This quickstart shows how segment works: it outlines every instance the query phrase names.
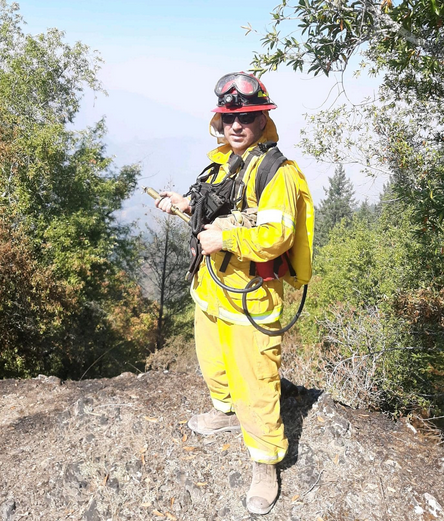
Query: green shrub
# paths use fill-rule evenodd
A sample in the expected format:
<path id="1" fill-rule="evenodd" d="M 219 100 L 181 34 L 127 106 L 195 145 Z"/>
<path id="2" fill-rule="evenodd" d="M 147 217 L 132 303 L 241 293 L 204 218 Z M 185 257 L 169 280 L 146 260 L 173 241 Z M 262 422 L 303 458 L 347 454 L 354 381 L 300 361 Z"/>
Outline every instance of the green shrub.
<path id="1" fill-rule="evenodd" d="M 442 414 L 444 390 L 444 332 L 442 274 L 442 256 L 439 249 L 425 242 L 412 226 L 407 211 L 393 219 L 393 208 L 388 208 L 374 224 L 355 216 L 352 226 L 341 224 L 334 229 L 327 245 L 318 252 L 315 266 L 316 274 L 311 283 L 304 318 L 299 322 L 297 330 L 304 348 L 301 355 L 309 360 L 307 352 L 311 349 L 318 359 L 318 363 L 312 363 L 313 377 L 319 381 L 338 399 L 353 406 L 365 406 L 397 413 L 406 413 L 412 410 L 418 411 L 425 417 Z"/>

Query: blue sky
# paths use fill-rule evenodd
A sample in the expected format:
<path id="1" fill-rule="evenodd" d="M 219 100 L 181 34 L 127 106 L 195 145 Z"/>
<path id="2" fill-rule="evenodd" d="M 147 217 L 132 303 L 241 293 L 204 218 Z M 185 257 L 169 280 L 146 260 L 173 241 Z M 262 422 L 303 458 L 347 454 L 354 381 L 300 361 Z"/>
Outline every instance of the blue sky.
<path id="1" fill-rule="evenodd" d="M 237 37 L 239 26 L 247 23 L 260 24 L 262 28 L 269 20 L 269 14 L 273 8 L 273 2 L 263 0 L 251 1 L 226 0 L 222 3 L 213 1 L 173 1 L 164 2 L 149 0 L 142 1 L 132 0 L 110 0 L 105 2 L 101 0 L 78 0 L 74 2 L 63 0 L 40 0 L 36 2 L 29 0 L 18 2 L 26 19 L 34 25 L 38 24 L 43 28 L 62 23 L 65 29 L 74 35 L 91 33 L 94 37 L 103 36 L 105 41 L 109 36 L 118 42 L 121 38 L 124 45 L 132 45 L 138 41 L 153 43 L 156 37 L 163 39 L 167 36 L 173 42 L 185 38 L 198 48 L 201 39 L 206 37 L 226 44 L 226 36 Z"/>
<path id="2" fill-rule="evenodd" d="M 183 191 L 206 164 L 206 152 L 217 145 L 208 133 L 208 124 L 215 101 L 213 89 L 218 78 L 228 72 L 248 69 L 255 51 L 262 50 L 260 39 L 270 22 L 275 1 L 255 0 L 198 1 L 108 0 L 22 0 L 18 5 L 27 24 L 26 31 L 35 34 L 53 26 L 65 31 L 67 42 L 80 41 L 99 51 L 105 61 L 100 75 L 109 97 L 86 95 L 78 122 L 79 126 L 89 125 L 106 115 L 111 151 L 122 161 L 142 161 L 145 177 L 155 176 L 153 182 L 159 189 L 171 178 L 179 191 Z M 335 78 L 308 78 L 283 67 L 279 72 L 265 74 L 263 79 L 273 100 L 279 108 L 271 114 L 277 125 L 280 136 L 280 147 L 287 156 L 297 160 L 307 177 L 316 204 L 324 195 L 323 187 L 328 185 L 327 177 L 333 175 L 333 168 L 320 165 L 294 148 L 304 123 L 304 114 L 311 113 L 324 105 Z M 362 200 L 367 196 L 376 201 L 378 188 L 355 171 L 345 168 L 355 185 L 357 198 Z M 358 101 L 366 94 L 371 94 L 376 85 L 370 83 L 358 84 L 349 79 L 349 95 Z M 247 35 L 241 27 L 249 24 L 257 31 Z"/>

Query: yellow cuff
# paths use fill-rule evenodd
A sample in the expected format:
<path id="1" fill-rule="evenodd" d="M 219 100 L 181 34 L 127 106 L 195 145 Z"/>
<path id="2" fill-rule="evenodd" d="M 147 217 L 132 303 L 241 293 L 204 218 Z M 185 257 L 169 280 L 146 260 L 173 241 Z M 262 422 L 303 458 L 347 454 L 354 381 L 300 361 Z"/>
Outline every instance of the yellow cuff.
<path id="1" fill-rule="evenodd" d="M 222 232 L 222 236 L 223 244 L 222 249 L 227 251 L 231 251 L 234 249 L 235 241 L 234 237 L 233 236 L 232 230 L 223 230 Z"/>

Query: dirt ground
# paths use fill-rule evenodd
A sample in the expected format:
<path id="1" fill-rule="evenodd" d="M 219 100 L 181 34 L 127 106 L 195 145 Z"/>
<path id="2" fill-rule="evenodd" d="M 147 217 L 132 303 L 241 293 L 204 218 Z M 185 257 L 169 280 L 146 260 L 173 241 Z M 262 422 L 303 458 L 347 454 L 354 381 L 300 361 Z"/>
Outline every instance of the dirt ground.
<path id="1" fill-rule="evenodd" d="M 130 520 L 237 521 L 261 518 L 250 514 L 245 510 L 245 495 L 251 479 L 251 465 L 240 435 L 228 433 L 206 437 L 191 433 L 186 424 L 190 415 L 210 409 L 210 401 L 204 383 L 198 374 L 150 371 L 138 376 L 128 373 L 113 379 L 62 382 L 53 376 L 21 381 L 0 380 L 0 521 L 37 520 L 54 521 L 67 520 L 98 521 Z M 272 512 L 262 518 L 272 521 L 341 521 L 429 521 L 444 518 L 444 447 L 404 421 L 393 422 L 382 414 L 350 409 L 333 402 L 329 396 L 316 389 L 307 390 L 283 380 L 282 412 L 290 445 L 289 454 L 280 466 L 280 496 Z"/>

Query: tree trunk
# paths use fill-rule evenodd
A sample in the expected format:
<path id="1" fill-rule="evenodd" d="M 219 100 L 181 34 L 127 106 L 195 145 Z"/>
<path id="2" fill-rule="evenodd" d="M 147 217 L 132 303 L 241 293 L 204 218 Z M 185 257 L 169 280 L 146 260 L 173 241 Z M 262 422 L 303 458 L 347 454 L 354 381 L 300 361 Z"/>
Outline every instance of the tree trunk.
<path id="1" fill-rule="evenodd" d="M 168 255 L 169 239 L 169 220 L 166 227 L 165 242 L 163 256 L 162 269 L 160 289 L 160 301 L 159 310 L 157 331 L 156 348 L 158 350 L 162 348 L 163 344 L 163 334 L 162 330 L 163 328 L 164 310 L 165 288 L 166 275 Z"/>

